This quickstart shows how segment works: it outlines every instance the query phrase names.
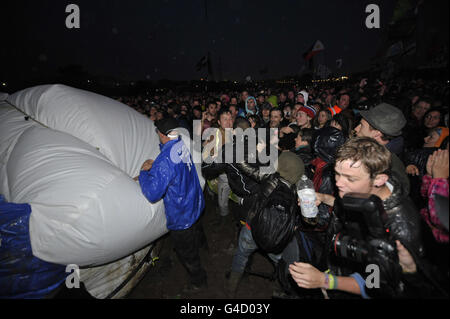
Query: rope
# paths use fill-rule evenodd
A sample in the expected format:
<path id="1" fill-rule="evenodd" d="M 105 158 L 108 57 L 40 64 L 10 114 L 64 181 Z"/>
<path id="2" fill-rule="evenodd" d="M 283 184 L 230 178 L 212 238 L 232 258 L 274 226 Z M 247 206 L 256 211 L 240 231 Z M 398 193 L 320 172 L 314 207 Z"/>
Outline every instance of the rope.
<path id="1" fill-rule="evenodd" d="M 33 118 L 17 107 L 9 102 L 10 101 L 5 100 L 4 102 L 5 102 L 12 107 L 24 115 L 25 115 L 25 120 L 28 121 L 30 119 L 40 125 L 46 128 L 50 128 L 49 129 L 51 128 L 46 125 Z"/>

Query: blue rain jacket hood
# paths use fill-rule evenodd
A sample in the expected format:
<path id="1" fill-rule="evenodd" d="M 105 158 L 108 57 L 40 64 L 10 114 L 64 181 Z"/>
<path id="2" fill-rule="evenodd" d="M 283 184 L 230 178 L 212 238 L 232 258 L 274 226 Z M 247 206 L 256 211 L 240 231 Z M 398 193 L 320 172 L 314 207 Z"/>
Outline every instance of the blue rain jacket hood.
<path id="1" fill-rule="evenodd" d="M 150 202 L 154 203 L 163 198 L 165 207 L 165 211 L 167 222 L 167 228 L 170 230 L 184 230 L 190 228 L 199 218 L 204 208 L 205 204 L 203 193 L 195 167 L 188 149 L 180 138 L 177 140 L 172 140 L 163 145 L 160 145 L 161 153 L 155 160 L 150 171 L 141 171 L 139 178 L 139 182 L 143 193 Z"/>
<path id="2" fill-rule="evenodd" d="M 259 109 L 257 105 L 257 101 L 255 97 L 251 96 L 250 96 L 246 99 L 245 104 L 245 110 L 247 115 L 255 115 L 259 113 Z M 248 109 L 248 101 L 251 99 L 253 99 L 255 103 L 255 108 L 256 112 L 252 111 Z"/>

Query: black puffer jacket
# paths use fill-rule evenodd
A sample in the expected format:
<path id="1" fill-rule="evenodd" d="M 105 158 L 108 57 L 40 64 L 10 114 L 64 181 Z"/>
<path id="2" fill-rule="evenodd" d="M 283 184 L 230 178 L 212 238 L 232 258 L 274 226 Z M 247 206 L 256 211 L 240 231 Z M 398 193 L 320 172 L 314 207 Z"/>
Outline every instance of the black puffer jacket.
<path id="1" fill-rule="evenodd" d="M 248 215 L 248 219 L 251 220 L 255 212 L 261 209 L 264 204 L 264 199 L 267 199 L 280 184 L 284 184 L 288 188 L 290 189 L 294 199 L 296 199 L 296 190 L 295 186 L 290 184 L 287 180 L 283 179 L 278 173 L 274 173 L 266 176 L 260 180 L 261 184 L 260 192 L 257 193 L 255 197 L 252 197 L 252 203 L 251 203 Z M 258 178 L 256 171 L 252 170 L 247 170 L 245 174 L 251 174 L 254 178 Z"/>
<path id="2" fill-rule="evenodd" d="M 346 142 L 346 138 L 342 132 L 334 127 L 329 126 L 325 127 L 319 131 L 319 134 L 315 140 L 313 148 L 315 156 L 322 158 L 325 162 L 330 163 L 334 163 L 335 156 L 338 148 Z"/>
<path id="3" fill-rule="evenodd" d="M 315 167 L 315 172 L 313 180 L 316 188 L 316 191 L 320 193 L 333 195 L 335 191 L 335 182 L 334 165 L 336 153 L 339 147 L 343 145 L 346 141 L 344 134 L 339 130 L 333 127 L 326 127 L 321 130 L 314 144 L 314 151 L 317 157 L 312 163 Z M 319 207 L 318 229 L 319 228 L 325 229 L 328 225 L 330 214 L 330 207 L 322 203 Z M 326 165 L 322 166 L 325 161 Z"/>

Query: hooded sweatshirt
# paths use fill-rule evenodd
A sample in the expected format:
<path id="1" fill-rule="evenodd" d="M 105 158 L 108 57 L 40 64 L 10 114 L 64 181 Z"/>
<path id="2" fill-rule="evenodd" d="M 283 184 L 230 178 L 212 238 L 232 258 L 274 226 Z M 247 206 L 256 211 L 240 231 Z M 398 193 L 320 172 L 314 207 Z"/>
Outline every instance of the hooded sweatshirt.
<path id="1" fill-rule="evenodd" d="M 308 105 L 308 100 L 309 96 L 308 92 L 307 92 L 303 90 L 304 91 L 300 91 L 299 94 L 302 94 L 304 98 L 305 102 L 304 105 Z"/>
<path id="2" fill-rule="evenodd" d="M 246 115 L 257 115 L 259 113 L 259 109 L 257 105 L 257 101 L 255 97 L 251 96 L 250 96 L 246 99 L 245 103 L 245 107 Z M 256 112 L 248 109 L 248 101 L 251 99 L 253 99 L 255 103 L 255 106 Z"/>

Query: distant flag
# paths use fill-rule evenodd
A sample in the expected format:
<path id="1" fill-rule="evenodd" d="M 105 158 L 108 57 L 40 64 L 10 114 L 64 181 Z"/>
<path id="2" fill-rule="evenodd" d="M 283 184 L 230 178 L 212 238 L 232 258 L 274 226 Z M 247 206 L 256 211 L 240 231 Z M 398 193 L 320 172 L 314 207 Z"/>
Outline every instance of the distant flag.
<path id="1" fill-rule="evenodd" d="M 312 58 L 317 54 L 325 49 L 324 45 L 323 44 L 320 40 L 318 40 L 303 56 L 306 61 L 308 61 Z"/>
<path id="2" fill-rule="evenodd" d="M 336 62 L 336 67 L 339 69 L 342 67 L 343 61 L 342 59 L 337 59 Z"/>

